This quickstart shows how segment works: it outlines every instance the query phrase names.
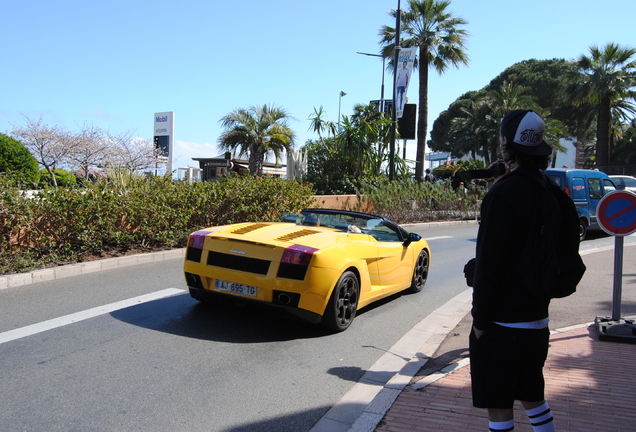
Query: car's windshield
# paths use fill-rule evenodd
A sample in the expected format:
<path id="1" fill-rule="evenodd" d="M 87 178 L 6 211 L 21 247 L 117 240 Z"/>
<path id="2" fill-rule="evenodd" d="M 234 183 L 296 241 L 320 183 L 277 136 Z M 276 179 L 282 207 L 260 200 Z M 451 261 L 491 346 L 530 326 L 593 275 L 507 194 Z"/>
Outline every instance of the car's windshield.
<path id="1" fill-rule="evenodd" d="M 345 232 L 354 233 L 369 234 L 374 237 L 379 241 L 402 241 L 396 227 L 380 218 L 369 215 L 368 217 L 360 217 L 346 213 L 324 213 L 308 211 L 302 211 L 295 213 L 286 213 L 281 217 L 281 222 L 290 222 L 305 226 L 318 226 L 336 229 Z"/>

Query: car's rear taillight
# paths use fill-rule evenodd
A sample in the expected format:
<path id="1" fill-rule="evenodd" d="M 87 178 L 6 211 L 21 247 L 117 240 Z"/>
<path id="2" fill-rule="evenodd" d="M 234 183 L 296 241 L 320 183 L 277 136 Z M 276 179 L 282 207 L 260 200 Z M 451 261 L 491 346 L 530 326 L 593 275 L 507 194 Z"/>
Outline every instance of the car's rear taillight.
<path id="1" fill-rule="evenodd" d="M 571 196 L 570 191 L 568 187 L 564 187 L 564 192 L 569 196 Z"/>
<path id="2" fill-rule="evenodd" d="M 203 247 L 206 235 L 210 233 L 207 231 L 198 231 L 193 233 L 192 233 L 189 238 L 188 247 L 193 248 L 203 249 Z"/>
<path id="3" fill-rule="evenodd" d="M 292 264 L 304 266 L 308 266 L 311 259 L 314 253 L 319 250 L 314 248 L 295 244 L 286 248 L 281 259 L 281 263 L 288 264 Z"/>
<path id="4" fill-rule="evenodd" d="M 309 268 L 309 264 L 314 253 L 318 251 L 318 249 L 295 244 L 286 248 L 283 253 L 278 272 L 278 277 L 303 281 Z"/>

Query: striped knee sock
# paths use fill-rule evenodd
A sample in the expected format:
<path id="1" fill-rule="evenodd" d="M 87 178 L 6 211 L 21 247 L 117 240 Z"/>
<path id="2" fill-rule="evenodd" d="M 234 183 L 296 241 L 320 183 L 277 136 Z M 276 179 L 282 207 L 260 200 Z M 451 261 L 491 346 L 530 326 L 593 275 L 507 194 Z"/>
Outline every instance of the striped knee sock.
<path id="1" fill-rule="evenodd" d="M 556 432 L 556 428 L 552 414 L 549 406 L 546 401 L 544 404 L 536 408 L 530 410 L 526 410 L 527 415 L 530 420 L 534 432 Z"/>
<path id="2" fill-rule="evenodd" d="M 498 422 L 489 421 L 489 432 L 514 432 L 514 420 L 508 420 L 510 421 Z"/>

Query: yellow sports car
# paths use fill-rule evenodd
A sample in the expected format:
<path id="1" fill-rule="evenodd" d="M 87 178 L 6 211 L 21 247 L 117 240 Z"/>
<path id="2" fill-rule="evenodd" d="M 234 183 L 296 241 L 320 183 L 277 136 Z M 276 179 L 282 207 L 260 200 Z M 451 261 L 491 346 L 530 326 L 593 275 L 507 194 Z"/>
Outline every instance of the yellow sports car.
<path id="1" fill-rule="evenodd" d="M 334 331 L 344 331 L 350 326 L 358 310 L 377 300 L 404 290 L 414 293 L 421 291 L 427 280 L 431 255 L 428 243 L 415 233 L 409 233 L 388 219 L 364 213 L 326 209 L 306 209 L 300 212 L 284 214 L 280 222 L 256 223 L 251 222 L 212 227 L 190 234 L 184 265 L 185 279 L 192 297 L 202 302 L 213 301 L 220 296 L 259 302 L 285 309 L 294 315 Z"/>

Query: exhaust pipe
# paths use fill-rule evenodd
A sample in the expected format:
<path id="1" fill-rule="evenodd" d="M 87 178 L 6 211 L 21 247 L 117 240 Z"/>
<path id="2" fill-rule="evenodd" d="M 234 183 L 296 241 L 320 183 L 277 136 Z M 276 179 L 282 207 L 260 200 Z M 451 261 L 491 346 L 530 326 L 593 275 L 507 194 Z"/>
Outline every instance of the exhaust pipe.
<path id="1" fill-rule="evenodd" d="M 202 289 L 204 288 L 201 279 L 198 275 L 186 272 L 186 282 L 188 286 L 195 288 Z"/>
<path id="2" fill-rule="evenodd" d="M 283 305 L 289 305 L 291 302 L 291 298 L 285 293 L 280 293 L 277 298 L 278 302 L 279 303 Z"/>

